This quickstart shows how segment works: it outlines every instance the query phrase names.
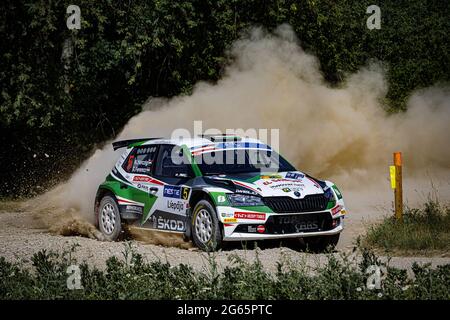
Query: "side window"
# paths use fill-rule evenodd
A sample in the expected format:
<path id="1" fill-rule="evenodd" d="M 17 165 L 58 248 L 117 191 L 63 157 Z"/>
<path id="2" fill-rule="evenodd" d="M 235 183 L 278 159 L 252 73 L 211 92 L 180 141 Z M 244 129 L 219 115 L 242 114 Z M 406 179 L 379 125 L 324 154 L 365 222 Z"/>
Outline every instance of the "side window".
<path id="1" fill-rule="evenodd" d="M 151 174 L 152 169 L 155 156 L 157 150 L 157 146 L 153 145 L 151 146 L 137 147 L 131 152 L 126 160 L 123 165 L 123 168 L 126 172 L 138 174 Z"/>
<path id="2" fill-rule="evenodd" d="M 178 146 L 170 145 L 162 145 L 159 152 L 156 165 L 155 171 L 155 175 L 163 177 L 168 177 L 173 178 L 180 177 L 178 178 L 190 177 L 194 176 L 191 165 L 184 154 L 182 149 Z"/>

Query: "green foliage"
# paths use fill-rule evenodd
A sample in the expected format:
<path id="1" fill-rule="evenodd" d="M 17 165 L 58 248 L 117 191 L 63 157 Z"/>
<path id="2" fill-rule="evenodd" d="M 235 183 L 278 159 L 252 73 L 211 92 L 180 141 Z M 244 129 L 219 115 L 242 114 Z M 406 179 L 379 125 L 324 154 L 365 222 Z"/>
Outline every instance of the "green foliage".
<path id="1" fill-rule="evenodd" d="M 43 180 L 59 179 L 78 165 L 94 145 L 115 136 L 130 117 L 139 112 L 142 104 L 150 96 L 170 97 L 191 92 L 194 84 L 200 80 L 217 81 L 226 61 L 226 49 L 246 30 L 254 26 L 262 26 L 270 31 L 283 23 L 289 23 L 296 33 L 303 47 L 319 58 L 324 76 L 332 85 L 339 84 L 347 74 L 355 71 L 372 59 L 382 60 L 388 67 L 389 90 L 386 100 L 391 111 L 404 110 L 406 100 L 412 90 L 441 82 L 448 82 L 450 73 L 450 45 L 447 38 L 450 30 L 449 2 L 440 0 L 384 1 L 380 3 L 382 18 L 381 30 L 367 30 L 366 25 L 366 8 L 373 2 L 350 0 L 340 1 L 316 0 L 240 1 L 236 0 L 178 1 L 159 0 L 155 1 L 134 0 L 129 2 L 80 0 L 76 3 L 81 9 L 81 30 L 68 30 L 66 26 L 68 0 L 42 1 L 20 0 L 4 0 L 0 6 L 0 32 L 2 43 L 0 47 L 0 139 L 1 143 L 0 164 L 9 168 L 2 176 L 0 194 L 11 195 L 21 191 L 27 195 L 37 191 Z M 10 161 L 10 154 L 18 155 L 21 161 Z"/>
<path id="2" fill-rule="evenodd" d="M 214 256 L 210 256 L 209 272 L 196 271 L 189 266 L 182 264 L 175 266 L 159 261 L 147 263 L 143 257 L 129 247 L 125 250 L 124 259 L 112 257 L 107 260 L 105 269 L 101 270 L 84 263 L 80 264 L 82 289 L 70 291 L 67 287 L 67 267 L 75 262 L 66 252 L 61 256 L 54 252 L 40 251 L 32 257 L 33 269 L 31 270 L 19 264 L 10 263 L 0 256 L 0 299 L 233 299 L 450 299 L 450 290 L 448 286 L 450 279 L 450 265 L 439 266 L 432 270 L 429 265 L 421 266 L 416 264 L 412 267 L 413 277 L 408 277 L 406 270 L 398 269 L 382 263 L 372 252 L 364 251 L 362 260 L 357 263 L 346 256 L 334 256 L 330 253 L 322 266 L 311 268 L 305 264 L 282 261 L 278 263 L 278 270 L 274 274 L 265 270 L 258 259 L 253 264 L 234 256 L 230 264 L 222 271 L 218 271 Z M 368 275 L 365 268 L 373 264 L 386 268 L 380 288 L 371 290 L 366 287 Z"/>
<path id="3" fill-rule="evenodd" d="M 387 218 L 380 223 L 373 226 L 369 229 L 363 241 L 366 245 L 380 248 L 388 251 L 399 250 L 405 252 L 415 252 L 420 251 L 424 252 L 436 250 L 443 251 L 450 251 L 450 207 L 444 207 L 434 200 L 430 200 L 421 208 L 407 208 L 404 213 L 404 218 L 403 223 L 398 222 L 393 216 Z"/>

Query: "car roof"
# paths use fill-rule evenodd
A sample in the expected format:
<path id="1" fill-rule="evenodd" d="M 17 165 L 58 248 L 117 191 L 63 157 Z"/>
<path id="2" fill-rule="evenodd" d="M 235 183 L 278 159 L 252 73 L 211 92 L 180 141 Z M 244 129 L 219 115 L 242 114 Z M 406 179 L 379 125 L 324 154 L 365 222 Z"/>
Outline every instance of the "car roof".
<path id="1" fill-rule="evenodd" d="M 167 139 L 165 138 L 148 140 L 139 145 L 169 144 L 171 144 L 180 146 L 185 145 L 191 149 L 197 147 L 201 147 L 209 145 L 214 145 L 218 143 L 236 142 L 245 143 L 253 143 L 265 148 L 269 147 L 262 142 L 257 139 L 245 137 L 238 137 L 238 140 L 223 140 L 223 136 L 212 136 L 208 137 L 204 137 L 184 138 L 175 138 Z M 220 140 L 214 139 L 214 137 L 219 137 Z"/>

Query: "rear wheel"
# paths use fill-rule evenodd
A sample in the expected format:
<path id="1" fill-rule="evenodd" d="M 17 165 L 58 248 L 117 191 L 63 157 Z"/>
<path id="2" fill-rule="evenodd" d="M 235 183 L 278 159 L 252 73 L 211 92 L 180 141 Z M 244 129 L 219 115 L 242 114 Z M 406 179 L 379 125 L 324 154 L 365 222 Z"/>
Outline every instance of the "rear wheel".
<path id="1" fill-rule="evenodd" d="M 106 195 L 108 196 L 104 196 L 100 202 L 98 214 L 98 221 L 99 229 L 102 233 L 105 239 L 109 241 L 115 241 L 118 237 L 121 231 L 121 221 L 119 209 L 117 204 L 115 200 L 112 196 Z"/>
<path id="2" fill-rule="evenodd" d="M 197 247 L 204 251 L 214 251 L 220 248 L 222 241 L 222 236 L 221 227 L 218 220 L 216 212 L 212 204 L 206 200 L 201 200 L 196 205 L 193 212 L 191 223 L 192 237 L 193 241 Z"/>
<path id="3" fill-rule="evenodd" d="M 339 240 L 340 234 L 334 234 L 336 235 L 327 236 L 323 236 L 307 237 L 303 238 L 303 240 L 306 246 L 307 250 L 309 250 L 313 252 L 319 252 L 330 251 L 334 250 Z"/>

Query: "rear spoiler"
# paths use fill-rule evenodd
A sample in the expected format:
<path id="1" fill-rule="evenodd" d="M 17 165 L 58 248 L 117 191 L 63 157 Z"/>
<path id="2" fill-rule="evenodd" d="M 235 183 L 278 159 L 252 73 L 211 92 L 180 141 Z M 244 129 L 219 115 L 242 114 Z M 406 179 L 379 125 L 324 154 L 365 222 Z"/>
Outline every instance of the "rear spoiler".
<path id="1" fill-rule="evenodd" d="M 163 138 L 141 138 L 139 139 L 132 139 L 126 140 L 116 141 L 112 143 L 113 149 L 114 151 L 121 148 L 130 146 L 132 144 L 145 141 L 161 139 Z"/>

